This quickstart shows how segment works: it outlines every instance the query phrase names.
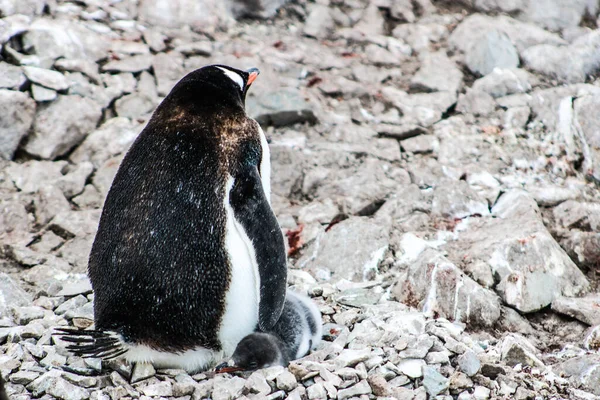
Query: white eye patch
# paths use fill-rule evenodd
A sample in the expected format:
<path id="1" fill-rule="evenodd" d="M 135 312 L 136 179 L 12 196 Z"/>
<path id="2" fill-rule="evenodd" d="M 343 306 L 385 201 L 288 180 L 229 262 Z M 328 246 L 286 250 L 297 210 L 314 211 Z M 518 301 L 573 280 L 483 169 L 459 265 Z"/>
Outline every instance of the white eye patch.
<path id="1" fill-rule="evenodd" d="M 239 86 L 241 91 L 245 90 L 244 89 L 244 81 L 242 77 L 238 74 L 232 71 L 225 68 L 220 67 L 216 67 L 218 68 L 224 72 L 227 76 Z"/>

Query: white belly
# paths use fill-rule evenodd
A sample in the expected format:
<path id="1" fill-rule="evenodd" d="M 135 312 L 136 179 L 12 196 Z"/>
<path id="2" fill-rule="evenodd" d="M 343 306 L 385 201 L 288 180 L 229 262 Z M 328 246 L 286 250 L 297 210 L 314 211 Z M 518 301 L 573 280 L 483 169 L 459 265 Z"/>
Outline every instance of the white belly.
<path id="1" fill-rule="evenodd" d="M 219 338 L 223 347 L 224 358 L 231 356 L 240 340 L 255 330 L 258 320 L 260 294 L 259 293 L 259 276 L 254 249 L 242 226 L 235 220 L 233 210 L 229 204 L 229 192 L 233 184 L 234 179 L 230 178 L 226 187 L 227 193 L 225 201 L 225 208 L 227 212 L 227 222 L 225 243 L 228 250 L 231 269 L 231 279 L 225 300 L 225 312 L 223 316 L 219 333 Z"/>

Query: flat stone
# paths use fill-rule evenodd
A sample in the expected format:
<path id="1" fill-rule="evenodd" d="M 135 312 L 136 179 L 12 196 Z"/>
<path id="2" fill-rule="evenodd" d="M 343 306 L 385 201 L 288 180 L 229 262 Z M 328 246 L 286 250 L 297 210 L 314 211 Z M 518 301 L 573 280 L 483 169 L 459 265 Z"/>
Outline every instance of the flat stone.
<path id="1" fill-rule="evenodd" d="M 304 122 L 315 123 L 317 119 L 312 109 L 306 101 L 303 95 L 298 89 L 290 88 L 283 88 L 276 91 L 269 92 L 258 98 L 254 96 L 250 93 L 246 101 L 246 108 L 249 115 L 262 125 L 286 126 Z"/>
<path id="2" fill-rule="evenodd" d="M 552 309 L 557 312 L 564 314 L 577 319 L 580 321 L 592 326 L 596 325 L 600 325 L 600 295 L 595 294 L 591 294 L 580 298 L 558 297 L 552 303 Z"/>
<path id="3" fill-rule="evenodd" d="M 475 90 L 483 91 L 496 98 L 519 93 L 526 93 L 532 89 L 531 81 L 533 80 L 532 76 L 524 69 L 514 68 L 495 68 L 485 76 L 476 80 L 473 84 L 472 88 Z"/>
<path id="4" fill-rule="evenodd" d="M 496 107 L 496 104 L 493 97 L 486 92 L 474 89 L 467 89 L 466 94 L 459 94 L 456 110 L 464 114 L 473 114 L 476 116 L 488 116 L 493 113 Z"/>
<path id="5" fill-rule="evenodd" d="M 165 96 L 170 92 L 173 87 L 185 74 L 183 67 L 183 58 L 180 53 L 174 52 L 168 53 L 160 53 L 155 55 L 152 59 L 152 66 L 157 83 L 158 94 L 161 96 Z"/>
<path id="6" fill-rule="evenodd" d="M 131 382 L 132 384 L 154 376 L 156 372 L 152 364 L 148 363 L 141 363 L 137 362 L 132 371 Z"/>
<path id="7" fill-rule="evenodd" d="M 38 372 L 30 371 L 25 371 L 21 370 L 12 374 L 9 378 L 10 382 L 16 384 L 27 385 L 31 382 L 35 380 L 40 374 Z"/>
<path id="8" fill-rule="evenodd" d="M 419 378 L 423 376 L 423 371 L 426 364 L 424 360 L 420 359 L 405 359 L 400 361 L 397 365 L 401 372 L 411 378 Z"/>
<path id="9" fill-rule="evenodd" d="M 324 39 L 330 36 L 335 28 L 335 22 L 331 16 L 329 7 L 319 4 L 315 4 L 312 8 L 305 22 L 303 31 L 304 35 L 320 39 Z"/>
<path id="10" fill-rule="evenodd" d="M 401 145 L 405 152 L 409 152 L 415 154 L 425 154 L 430 153 L 437 149 L 439 145 L 439 140 L 433 135 L 421 135 L 402 140 Z"/>
<path id="11" fill-rule="evenodd" d="M 4 61 L 0 61 L 0 89 L 7 89 L 18 90 L 22 88 L 25 84 L 27 80 L 21 68 L 10 64 Z"/>
<path id="12" fill-rule="evenodd" d="M 479 41 L 492 31 L 496 30 L 507 35 L 511 41 L 521 54 L 526 49 L 532 46 L 540 44 L 565 45 L 567 42 L 558 35 L 554 34 L 532 24 L 519 21 L 506 15 L 493 16 L 489 16 L 481 14 L 472 14 L 463 20 L 452 33 L 449 38 L 449 43 L 452 48 L 458 49 L 465 53 L 469 51 L 471 46 Z"/>
<path id="13" fill-rule="evenodd" d="M 23 70 L 26 76 L 29 80 L 42 86 L 56 91 L 63 91 L 68 89 L 70 85 L 68 80 L 62 73 L 52 70 L 29 66 L 24 66 Z"/>
<path id="14" fill-rule="evenodd" d="M 34 306 L 27 306 L 25 307 L 18 307 L 14 308 L 13 313 L 16 323 L 20 325 L 27 325 L 31 321 L 45 317 L 45 310 L 40 307 Z"/>
<path id="15" fill-rule="evenodd" d="M 307 395 L 308 399 L 312 400 L 323 399 L 327 398 L 327 393 L 325 389 L 321 383 L 315 383 L 315 384 L 308 387 L 307 390 Z"/>
<path id="16" fill-rule="evenodd" d="M 92 292 L 92 287 L 90 282 L 87 278 L 65 285 L 57 294 L 57 296 L 73 297 L 82 294 L 86 295 Z"/>
<path id="17" fill-rule="evenodd" d="M 375 272 L 388 247 L 388 236 L 386 227 L 374 221 L 359 217 L 352 217 L 335 225 L 327 232 L 318 236 L 300 259 L 298 264 L 314 273 L 319 270 L 329 271 L 335 280 L 344 279 L 361 281 L 371 273 Z M 340 258 L 346 260 L 342 266 L 339 262 Z"/>
<path id="18" fill-rule="evenodd" d="M 71 211 L 63 212 L 55 216 L 50 227 L 48 227 L 60 236 L 67 237 L 92 235 L 96 233 L 98 223 L 100 216 L 100 210 L 86 210 L 82 211 Z"/>
<path id="19" fill-rule="evenodd" d="M 345 349 L 336 357 L 335 362 L 336 366 L 338 369 L 349 366 L 354 366 L 359 363 L 367 360 L 371 355 L 371 348 L 364 348 L 366 349 L 358 350 Z"/>
<path id="20" fill-rule="evenodd" d="M 234 23 L 230 8 L 230 2 L 224 2 L 216 0 L 176 0 L 165 3 L 160 0 L 142 0 L 138 6 L 139 20 L 143 22 L 145 26 L 156 26 L 168 28 L 179 28 L 186 25 L 191 27 L 193 31 L 213 33 L 218 29 L 226 29 Z M 254 7 L 255 3 L 251 6 L 244 2 L 241 7 Z"/>
<path id="21" fill-rule="evenodd" d="M 101 77 L 99 73 L 98 65 L 94 62 L 90 60 L 86 59 L 59 59 L 54 63 L 54 67 L 58 70 L 62 71 L 77 72 L 81 73 L 85 75 L 91 79 L 93 83 L 100 84 L 102 81 Z"/>
<path id="22" fill-rule="evenodd" d="M 135 73 L 151 69 L 153 57 L 148 54 L 142 54 L 140 55 L 136 55 L 129 57 L 124 58 L 120 60 L 114 60 L 109 62 L 102 67 L 102 71 L 111 72 L 128 72 Z"/>
<path id="23" fill-rule="evenodd" d="M 525 66 L 532 70 L 549 76 L 562 82 L 569 83 L 585 82 L 586 78 L 600 69 L 600 32 L 594 31 L 578 39 L 568 46 L 559 46 L 544 44 L 531 47 L 522 53 L 522 58 Z"/>
<path id="24" fill-rule="evenodd" d="M 3 111 L 0 123 L 0 159 L 11 160 L 21 141 L 28 133 L 34 119 L 36 108 L 35 101 L 23 92 L 0 89 L 0 107 Z"/>
<path id="25" fill-rule="evenodd" d="M 167 381 L 163 381 L 158 383 L 157 383 L 146 386 L 140 389 L 142 393 L 143 393 L 147 396 L 162 396 L 167 397 L 172 396 L 172 386 L 171 382 Z"/>
<path id="26" fill-rule="evenodd" d="M 463 74 L 453 61 L 449 59 L 444 50 L 436 53 L 425 53 L 421 58 L 421 67 L 410 81 L 410 85 L 413 90 L 432 91 L 442 91 L 457 92 L 462 88 Z"/>
<path id="27" fill-rule="evenodd" d="M 277 388 L 283 390 L 287 392 L 291 391 L 297 387 L 298 385 L 296 378 L 292 373 L 288 371 L 284 371 L 284 372 L 277 376 L 276 381 Z"/>
<path id="28" fill-rule="evenodd" d="M 363 380 L 358 383 L 346 389 L 339 390 L 337 398 L 341 400 L 352 397 L 371 394 L 372 392 L 371 388 L 369 384 L 366 380 Z"/>
<path id="29" fill-rule="evenodd" d="M 55 100 L 58 96 L 57 92 L 55 91 L 36 84 L 32 84 L 31 89 L 32 97 L 38 102 L 49 102 Z"/>
<path id="30" fill-rule="evenodd" d="M 102 111 L 100 106 L 91 100 L 77 96 L 59 96 L 58 100 L 54 101 L 37 113 L 33 133 L 25 146 L 26 151 L 43 159 L 53 159 L 59 156 L 63 155 L 84 139 L 87 134 L 93 130 L 101 117 Z"/>
<path id="31" fill-rule="evenodd" d="M 479 359 L 476 354 L 472 351 L 467 351 L 458 357 L 458 363 L 459 369 L 467 375 L 467 376 L 472 377 L 479 372 L 481 365 Z"/>
<path id="32" fill-rule="evenodd" d="M 466 62 L 467 66 L 473 73 L 477 73 L 485 76 L 491 72 L 496 68 L 513 68 L 519 66 L 519 55 L 509 36 L 501 31 L 497 30 L 491 30 L 478 39 L 466 52 Z"/>
<path id="33" fill-rule="evenodd" d="M 449 386 L 449 379 L 440 374 L 437 370 L 431 367 L 427 366 L 423 368 L 423 385 L 425 389 L 430 396 L 436 396 L 441 393 L 445 391 Z"/>

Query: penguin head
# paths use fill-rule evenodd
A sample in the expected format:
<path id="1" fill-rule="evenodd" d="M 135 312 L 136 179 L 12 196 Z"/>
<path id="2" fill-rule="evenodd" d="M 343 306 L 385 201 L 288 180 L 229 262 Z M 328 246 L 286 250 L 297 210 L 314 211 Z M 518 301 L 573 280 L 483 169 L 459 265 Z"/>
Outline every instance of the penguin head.
<path id="1" fill-rule="evenodd" d="M 164 105 L 173 110 L 173 105 L 198 115 L 204 114 L 245 112 L 245 99 L 248 90 L 260 72 L 256 67 L 244 71 L 225 65 L 209 65 L 193 71 L 180 80 L 172 89 L 159 108 Z"/>
<path id="2" fill-rule="evenodd" d="M 227 372 L 248 371 L 265 368 L 277 365 L 282 365 L 286 367 L 287 363 L 281 349 L 282 343 L 274 336 L 270 334 L 255 332 L 242 339 L 238 344 L 230 360 L 216 367 L 216 372 L 221 373 Z"/>

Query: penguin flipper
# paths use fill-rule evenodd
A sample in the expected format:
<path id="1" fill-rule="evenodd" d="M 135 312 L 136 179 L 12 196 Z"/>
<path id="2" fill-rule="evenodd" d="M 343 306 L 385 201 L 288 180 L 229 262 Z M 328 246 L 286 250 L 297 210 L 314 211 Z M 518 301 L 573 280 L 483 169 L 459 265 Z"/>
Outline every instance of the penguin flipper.
<path id="1" fill-rule="evenodd" d="M 106 360 L 115 358 L 127 352 L 123 345 L 123 343 L 114 333 L 97 330 L 81 330 L 70 328 L 55 328 L 55 331 L 59 332 L 59 338 L 66 342 L 72 343 L 65 348 L 74 355 L 86 358 L 101 358 Z"/>
<path id="2" fill-rule="evenodd" d="M 230 193 L 230 204 L 233 209 L 236 220 L 241 224 L 254 247 L 260 280 L 259 329 L 264 332 L 272 328 L 280 317 L 284 306 L 287 281 L 287 261 L 284 242 L 280 227 L 267 199 L 262 184 L 261 178 L 257 166 L 250 165 L 242 168 L 236 173 L 235 180 Z"/>

